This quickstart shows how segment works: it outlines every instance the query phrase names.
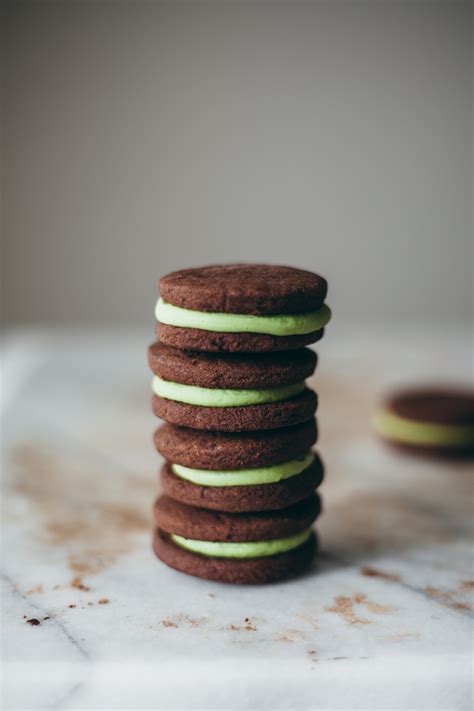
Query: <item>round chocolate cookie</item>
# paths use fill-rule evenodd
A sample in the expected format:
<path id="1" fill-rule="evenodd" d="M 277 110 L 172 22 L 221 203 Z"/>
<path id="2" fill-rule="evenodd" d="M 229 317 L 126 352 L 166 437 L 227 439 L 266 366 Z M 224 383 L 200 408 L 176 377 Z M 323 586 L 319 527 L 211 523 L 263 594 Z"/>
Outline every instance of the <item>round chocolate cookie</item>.
<path id="1" fill-rule="evenodd" d="M 161 530 L 190 539 L 203 541 L 226 542 L 245 542 L 268 541 L 292 536 L 308 528 L 315 520 L 320 513 L 321 507 L 319 496 L 314 493 L 307 498 L 287 508 L 276 511 L 241 513 L 228 513 L 209 510 L 188 505 L 164 495 L 158 497 L 154 505 L 154 515 L 156 523 Z"/>
<path id="2" fill-rule="evenodd" d="M 323 480 L 323 465 L 317 454 L 314 461 L 300 473 L 294 476 L 271 483 L 247 485 L 213 486 L 197 484 L 178 476 L 174 473 L 170 461 L 164 464 L 161 471 L 161 486 L 166 495 L 188 505 L 226 512 L 244 512 L 274 510 L 285 508 L 310 496 Z"/>
<path id="3" fill-rule="evenodd" d="M 186 349 L 207 352 L 252 353 L 260 353 L 296 350 L 320 340 L 324 334 L 324 328 L 306 334 L 283 336 L 277 336 L 265 334 L 240 332 L 236 333 L 215 332 L 203 330 L 196 328 L 181 328 L 164 324 L 158 322 L 156 326 L 156 334 L 161 342 L 179 349 Z"/>
<path id="4" fill-rule="evenodd" d="M 414 453 L 453 457 L 470 457 L 474 455 L 474 390 L 434 386 L 430 388 L 426 386 L 397 391 L 389 395 L 375 417 L 374 426 L 379 435 L 390 443 Z"/>
<path id="5" fill-rule="evenodd" d="M 164 380 L 207 388 L 263 389 L 292 384 L 304 380 L 313 374 L 317 361 L 316 353 L 310 349 L 304 348 L 289 352 L 267 353 L 259 353 L 252 356 L 230 353 L 206 353 L 182 350 L 156 341 L 149 347 L 148 354 L 150 369 Z"/>
<path id="6" fill-rule="evenodd" d="M 300 546 L 286 552 L 271 556 L 241 559 L 209 557 L 197 554 L 179 547 L 173 542 L 168 534 L 158 528 L 154 533 L 153 548 L 155 553 L 159 559 L 170 567 L 190 575 L 210 580 L 234 584 L 261 584 L 272 583 L 300 575 L 308 569 L 314 557 L 317 546 L 317 542 L 314 532 L 310 535 L 307 541 Z"/>
<path id="7" fill-rule="evenodd" d="M 311 272 L 291 267 L 259 264 L 233 264 L 201 267 L 181 270 L 164 276 L 159 282 L 160 293 L 166 302 L 182 308 L 196 311 L 244 314 L 263 316 L 309 312 L 317 309 L 323 304 L 327 291 L 327 283 L 324 278 Z"/>
<path id="8" fill-rule="evenodd" d="M 313 418 L 317 405 L 317 396 L 313 391 L 306 388 L 302 393 L 288 400 L 278 402 L 237 407 L 202 407 L 163 398 L 156 395 L 152 396 L 152 409 L 156 416 L 172 424 L 203 430 L 218 430 L 224 432 L 236 432 L 274 429 L 297 424 Z"/>
<path id="9" fill-rule="evenodd" d="M 276 430 L 235 433 L 210 432 L 167 424 L 162 425 L 154 434 L 155 447 L 166 460 L 185 466 L 208 470 L 226 470 L 268 466 L 287 461 L 304 454 L 317 440 L 317 431 L 315 419 L 301 424 Z"/>

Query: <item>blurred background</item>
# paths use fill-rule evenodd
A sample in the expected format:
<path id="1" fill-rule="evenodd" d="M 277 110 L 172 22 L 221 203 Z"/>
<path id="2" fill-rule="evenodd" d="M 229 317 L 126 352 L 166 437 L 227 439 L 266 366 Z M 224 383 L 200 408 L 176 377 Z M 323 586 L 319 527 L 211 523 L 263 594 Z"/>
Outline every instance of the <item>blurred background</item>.
<path id="1" fill-rule="evenodd" d="M 468 2 L 119 2 L 13 2 L 4 4 L 4 314 L 7 324 L 152 325 L 156 278 L 173 269 L 212 262 L 267 261 L 303 266 L 324 274 L 330 281 L 330 301 L 339 321 L 426 322 L 442 327 L 469 320 L 472 308 L 472 4 Z"/>

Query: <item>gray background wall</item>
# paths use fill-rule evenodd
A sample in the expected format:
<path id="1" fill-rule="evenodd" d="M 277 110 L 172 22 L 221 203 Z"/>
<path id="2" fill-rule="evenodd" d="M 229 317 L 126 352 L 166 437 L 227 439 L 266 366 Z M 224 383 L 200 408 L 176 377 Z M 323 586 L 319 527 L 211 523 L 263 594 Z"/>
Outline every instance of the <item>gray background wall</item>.
<path id="1" fill-rule="evenodd" d="M 342 320 L 389 319 L 467 320 L 472 302 L 471 128 L 472 116 L 472 4 L 468 2 L 332 2 L 11 2 L 5 16 L 4 159 L 4 311 L 8 322 L 150 323 L 157 276 L 172 269 L 209 262 L 261 260 L 290 263 L 319 271 L 330 279 L 331 303 Z"/>

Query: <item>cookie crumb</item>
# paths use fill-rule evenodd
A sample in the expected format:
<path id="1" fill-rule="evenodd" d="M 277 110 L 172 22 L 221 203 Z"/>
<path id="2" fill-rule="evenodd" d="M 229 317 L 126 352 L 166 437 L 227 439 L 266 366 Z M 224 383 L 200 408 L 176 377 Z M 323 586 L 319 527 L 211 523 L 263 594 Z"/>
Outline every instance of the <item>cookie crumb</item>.
<path id="1" fill-rule="evenodd" d="M 108 598 L 102 598 L 98 600 L 98 604 L 102 605 L 110 603 Z"/>
<path id="2" fill-rule="evenodd" d="M 27 619 L 27 623 L 33 626 L 37 626 L 40 625 L 40 621 L 39 620 L 35 618 L 30 618 L 32 619 Z"/>
<path id="3" fill-rule="evenodd" d="M 37 593 L 42 593 L 44 592 L 43 585 L 41 584 L 38 585 L 30 589 L 26 592 L 26 595 L 29 595 Z"/>
<path id="4" fill-rule="evenodd" d="M 335 604 L 331 607 L 326 607 L 326 610 L 330 612 L 335 613 L 345 620 L 348 623 L 354 625 L 370 624 L 370 620 L 358 616 L 353 607 L 353 602 L 352 598 L 345 596 L 337 596 L 334 598 Z M 356 602 L 361 602 L 365 596 L 361 594 L 357 594 L 354 598 Z"/>
<path id="5" fill-rule="evenodd" d="M 90 591 L 90 587 L 84 584 L 79 576 L 77 576 L 72 579 L 71 583 L 71 587 L 78 589 L 82 591 Z"/>
<path id="6" fill-rule="evenodd" d="M 165 619 L 161 622 L 164 627 L 169 628 L 177 628 L 178 626 L 175 622 L 169 619 Z"/>
<path id="7" fill-rule="evenodd" d="M 69 604 L 68 607 L 70 608 L 74 608 L 77 606 L 74 604 Z"/>
<path id="8" fill-rule="evenodd" d="M 452 609 L 459 610 L 470 611 L 471 609 L 470 604 L 463 602 L 459 602 L 453 599 L 454 593 L 449 591 L 442 590 L 429 586 L 424 589 L 424 592 L 430 597 L 435 599 L 443 605 Z"/>
<path id="9" fill-rule="evenodd" d="M 384 580 L 396 582 L 402 581 L 400 575 L 394 573 L 390 573 L 383 571 L 381 571 L 374 567 L 370 566 L 363 566 L 360 571 L 363 576 L 370 577 L 375 577 L 380 578 Z"/>

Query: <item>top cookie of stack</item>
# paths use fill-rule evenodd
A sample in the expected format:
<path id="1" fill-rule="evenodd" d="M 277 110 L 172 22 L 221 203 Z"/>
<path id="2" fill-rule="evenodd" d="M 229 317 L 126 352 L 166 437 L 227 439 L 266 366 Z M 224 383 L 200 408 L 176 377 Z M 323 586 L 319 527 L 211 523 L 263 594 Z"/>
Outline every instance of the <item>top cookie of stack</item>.
<path id="1" fill-rule="evenodd" d="M 268 352 L 292 350 L 317 341 L 322 337 L 324 327 L 330 319 L 330 310 L 324 303 L 327 292 L 327 283 L 325 279 L 311 272 L 283 266 L 248 264 L 213 266 L 177 271 L 162 278 L 159 283 L 161 295 L 156 308 L 158 338 L 162 343 L 182 349 L 212 352 Z"/>
<path id="2" fill-rule="evenodd" d="M 232 432 L 274 429 L 308 421 L 313 417 L 317 404 L 316 394 L 305 386 L 305 381 L 314 371 L 317 358 L 312 351 L 299 347 L 322 337 L 324 325 L 329 321 L 330 311 L 324 303 L 327 287 L 325 279 L 312 273 L 288 267 L 261 265 L 228 265 L 182 270 L 163 277 L 159 284 L 161 295 L 156 308 L 158 341 L 149 348 L 149 364 L 155 375 L 153 382 L 153 409 L 155 414 L 173 424 L 199 429 Z M 216 351 L 230 351 L 223 356 Z"/>

